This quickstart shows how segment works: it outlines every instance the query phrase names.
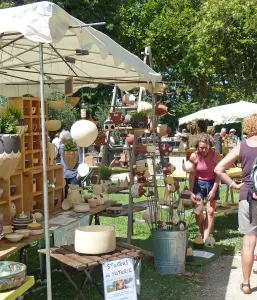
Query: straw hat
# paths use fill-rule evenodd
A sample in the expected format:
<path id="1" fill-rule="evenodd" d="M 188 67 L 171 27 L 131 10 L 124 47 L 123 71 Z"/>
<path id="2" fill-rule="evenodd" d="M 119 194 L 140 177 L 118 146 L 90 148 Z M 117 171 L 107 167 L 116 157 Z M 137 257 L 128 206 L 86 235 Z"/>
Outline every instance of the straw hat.
<path id="1" fill-rule="evenodd" d="M 235 133 L 237 131 L 233 128 L 231 129 L 230 129 L 229 133 Z"/>

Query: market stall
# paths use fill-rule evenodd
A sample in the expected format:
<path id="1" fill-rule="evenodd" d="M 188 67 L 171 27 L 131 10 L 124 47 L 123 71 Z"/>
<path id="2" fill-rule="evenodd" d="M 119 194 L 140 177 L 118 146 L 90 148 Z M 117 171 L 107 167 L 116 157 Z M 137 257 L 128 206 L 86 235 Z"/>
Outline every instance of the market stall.
<path id="1" fill-rule="evenodd" d="M 6 96 L 19 97 L 25 94 L 33 94 L 34 99 L 17 98 L 14 100 L 24 104 L 21 108 L 24 115 L 28 114 L 32 121 L 27 126 L 38 133 L 37 129 L 41 128 L 41 135 L 36 135 L 31 130 L 31 136 L 37 136 L 38 141 L 28 141 L 32 146 L 32 152 L 24 155 L 34 155 L 33 145 L 39 143 L 42 138 L 42 145 L 38 149 L 42 156 L 29 159 L 23 158 L 24 162 L 22 169 L 27 168 L 29 160 L 36 164 L 40 161 L 43 167 L 42 172 L 42 188 L 41 192 L 44 196 L 42 204 L 44 208 L 44 226 L 46 245 L 48 292 L 48 299 L 51 299 L 51 283 L 49 247 L 49 189 L 54 188 L 48 177 L 48 155 L 53 152 L 50 148 L 46 154 L 47 145 L 46 141 L 47 133 L 47 111 L 45 101 L 45 96 L 52 91 L 62 91 L 70 89 L 70 95 L 77 89 L 86 85 L 94 83 L 114 84 L 123 89 L 129 89 L 136 86 L 143 86 L 152 92 L 160 88 L 161 75 L 155 72 L 137 57 L 124 49 L 105 35 L 71 16 L 56 5 L 48 2 L 41 2 L 20 7 L 0 10 L 1 23 L 0 27 L 1 39 L 0 51 L 1 55 L 1 63 L 0 94 Z M 17 181 L 21 182 L 21 172 L 17 177 Z M 33 124 L 34 117 L 38 117 L 38 122 Z M 73 78 L 65 86 L 65 80 L 67 79 Z M 18 157 L 23 156 L 18 148 Z M 11 202 L 11 197 L 8 201 L 8 208 Z M 57 180 L 58 176 L 50 175 Z M 53 206 L 55 203 L 55 197 L 53 197 Z M 22 189 L 18 192 L 22 196 Z M 39 113 L 35 115 L 35 109 Z M 40 94 L 40 99 L 36 98 Z M 33 167 L 31 172 L 35 172 Z M 21 209 L 23 204 L 21 199 Z M 57 186 L 62 189 L 61 185 Z"/>

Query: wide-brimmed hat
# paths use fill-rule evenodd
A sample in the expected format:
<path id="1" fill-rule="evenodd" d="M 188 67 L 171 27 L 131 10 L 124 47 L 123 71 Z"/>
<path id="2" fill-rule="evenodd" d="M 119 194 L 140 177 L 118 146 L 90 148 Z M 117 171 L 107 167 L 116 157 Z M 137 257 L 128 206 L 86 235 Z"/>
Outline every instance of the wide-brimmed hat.
<path id="1" fill-rule="evenodd" d="M 233 128 L 231 129 L 230 129 L 229 133 L 232 133 L 237 131 Z"/>

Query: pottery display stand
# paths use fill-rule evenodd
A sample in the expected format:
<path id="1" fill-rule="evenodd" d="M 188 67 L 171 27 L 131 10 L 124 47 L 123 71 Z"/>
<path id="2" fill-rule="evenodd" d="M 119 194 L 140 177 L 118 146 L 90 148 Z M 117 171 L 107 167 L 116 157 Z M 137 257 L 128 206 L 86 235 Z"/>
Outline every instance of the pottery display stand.
<path id="1" fill-rule="evenodd" d="M 8 101 L 8 105 L 13 105 L 22 110 L 22 114 L 23 124 L 27 129 L 21 137 L 21 153 L 22 155 L 21 160 L 21 164 L 20 168 L 24 171 L 32 170 L 43 165 L 41 141 L 42 137 L 41 127 L 40 98 L 28 97 L 11 97 Z M 45 102 L 45 119 L 48 120 L 48 109 L 46 99 Z M 46 129 L 46 137 L 49 135 Z"/>
<path id="2" fill-rule="evenodd" d="M 3 193 L 0 199 L 0 212 L 3 213 L 3 220 L 4 224 L 10 224 L 12 218 L 13 206 L 16 210 L 16 214 L 22 213 L 23 209 L 23 180 L 22 171 L 16 171 L 16 172 L 12 174 L 8 180 L 0 179 L 0 186 L 3 190 Z M 11 196 L 11 188 L 12 184 L 16 186 L 16 191 Z M 14 202 L 15 206 L 12 205 Z"/>
<path id="3" fill-rule="evenodd" d="M 38 168 L 24 173 L 23 179 L 25 188 L 24 191 L 24 199 L 27 199 L 24 202 L 24 211 L 30 211 L 34 209 L 43 209 L 43 172 L 42 168 Z M 47 176 L 49 183 L 52 186 L 48 188 L 48 192 L 49 210 L 51 212 L 61 207 L 62 202 L 64 197 L 64 186 L 63 173 L 63 169 L 61 165 L 57 165 L 55 166 L 49 166 L 48 169 Z"/>

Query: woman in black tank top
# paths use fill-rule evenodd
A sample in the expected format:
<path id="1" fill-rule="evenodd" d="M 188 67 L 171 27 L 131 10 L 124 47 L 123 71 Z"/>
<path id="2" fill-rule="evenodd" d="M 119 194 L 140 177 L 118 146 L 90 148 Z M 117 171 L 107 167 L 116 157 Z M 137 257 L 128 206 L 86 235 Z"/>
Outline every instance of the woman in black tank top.
<path id="1" fill-rule="evenodd" d="M 243 281 L 240 287 L 243 293 L 247 294 L 251 293 L 250 281 L 250 277 L 254 260 L 254 253 L 257 237 L 257 201 L 252 201 L 252 223 L 250 223 L 249 212 L 249 204 L 247 201 L 247 194 L 251 184 L 250 178 L 252 165 L 257 155 L 257 114 L 255 114 L 244 120 L 243 130 L 247 135 L 248 138 L 235 148 L 216 166 L 215 170 L 216 174 L 220 176 L 221 180 L 234 189 L 240 190 L 240 199 L 238 213 L 239 230 L 244 236 L 243 242 L 242 257 Z M 242 184 L 237 184 L 226 174 L 225 170 L 238 159 L 241 161 L 242 171 Z M 257 199 L 257 194 L 252 197 Z"/>

